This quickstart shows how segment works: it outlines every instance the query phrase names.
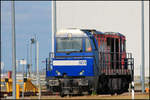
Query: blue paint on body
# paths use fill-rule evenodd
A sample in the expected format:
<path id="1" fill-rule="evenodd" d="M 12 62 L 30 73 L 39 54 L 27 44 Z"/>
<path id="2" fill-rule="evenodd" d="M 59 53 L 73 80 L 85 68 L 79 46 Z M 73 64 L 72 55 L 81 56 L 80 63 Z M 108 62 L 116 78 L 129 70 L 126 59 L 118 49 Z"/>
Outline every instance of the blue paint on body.
<path id="1" fill-rule="evenodd" d="M 90 58 L 84 58 L 80 59 L 82 58 L 76 59 L 69 58 L 65 59 L 52 59 L 55 60 L 62 60 L 62 61 L 66 60 L 64 61 L 69 60 L 86 60 L 87 61 L 87 65 L 85 66 L 78 65 L 72 66 L 51 66 L 53 67 L 51 71 L 48 71 L 46 72 L 46 76 L 58 76 L 56 72 L 56 70 L 62 74 L 59 76 L 62 76 L 64 72 L 65 74 L 66 72 L 67 76 L 81 76 L 79 73 L 83 70 L 84 70 L 82 77 L 83 76 L 94 76 L 93 67 L 93 65 L 94 61 L 92 57 L 88 57 Z"/>

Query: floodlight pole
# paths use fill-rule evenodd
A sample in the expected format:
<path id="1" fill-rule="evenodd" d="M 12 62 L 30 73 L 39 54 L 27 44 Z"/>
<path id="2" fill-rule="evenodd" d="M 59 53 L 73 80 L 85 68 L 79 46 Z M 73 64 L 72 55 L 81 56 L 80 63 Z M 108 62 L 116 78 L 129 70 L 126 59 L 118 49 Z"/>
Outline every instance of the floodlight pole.
<path id="1" fill-rule="evenodd" d="M 36 44 L 36 54 L 37 52 L 36 56 L 37 54 L 36 59 L 37 71 L 37 78 L 39 90 L 39 100 L 41 97 L 41 91 L 40 78 L 39 65 L 39 44 L 37 40 L 35 40 Z"/>
<path id="2" fill-rule="evenodd" d="M 142 60 L 141 58 L 142 62 L 142 67 L 141 65 L 142 69 L 142 74 L 141 72 L 142 78 L 141 76 L 142 81 L 141 79 L 142 85 L 142 93 L 146 92 L 145 91 L 145 87 L 144 82 L 145 84 L 145 78 L 144 80 L 145 76 L 145 70 L 144 72 L 145 68 L 144 70 L 145 64 L 145 59 L 144 46 L 144 0 L 142 0 L 141 5 L 141 12 L 142 10 L 141 15 L 142 21 L 141 24 L 142 22 L 141 26 L 142 30 L 141 34 L 142 32 L 141 36 L 141 40 L 142 44 L 141 42 L 142 46 L 141 45 L 142 49 L 141 47 L 142 51 L 141 49 L 142 53 L 141 51 L 142 55 Z"/>
<path id="3" fill-rule="evenodd" d="M 13 74 L 13 78 L 12 76 L 13 80 L 13 99 L 16 99 L 16 44 L 15 31 L 15 3 L 14 2 L 16 1 L 12 0 L 11 5 L 12 9 L 11 7 L 12 13 L 12 17 L 11 15 L 12 19 L 12 60 Z"/>
<path id="4" fill-rule="evenodd" d="M 37 50 L 36 46 L 37 47 L 36 43 L 37 39 L 36 38 L 36 33 L 34 38 L 35 42 L 35 65 L 33 69 L 34 71 L 34 73 L 35 77 L 37 73 L 36 72 L 37 69 L 36 68 L 37 64 L 36 66 L 37 63 L 37 59 L 36 61 L 37 56 L 37 52 L 36 54 Z"/>
<path id="5" fill-rule="evenodd" d="M 30 48 L 30 61 L 29 72 L 29 76 L 31 79 L 32 67 L 32 43 L 31 41 Z"/>
<path id="6" fill-rule="evenodd" d="M 55 26 L 57 26 L 56 21 L 56 0 L 53 0 L 52 3 L 52 38 L 51 36 L 52 42 L 51 41 L 52 45 L 51 43 L 52 47 L 52 52 L 54 52 L 54 43 L 55 35 L 57 31 L 57 27 Z"/>
<path id="7" fill-rule="evenodd" d="M 29 60 L 29 44 L 27 42 L 27 58 L 26 71 L 26 78 L 28 73 L 29 75 L 29 65 L 30 67 Z"/>
<path id="8" fill-rule="evenodd" d="M 22 82 L 23 80 L 22 89 L 22 97 L 24 100 L 24 65 L 26 64 L 22 64 L 23 68 L 22 67 L 23 78 Z M 24 59 L 21 60 L 24 61 Z"/>

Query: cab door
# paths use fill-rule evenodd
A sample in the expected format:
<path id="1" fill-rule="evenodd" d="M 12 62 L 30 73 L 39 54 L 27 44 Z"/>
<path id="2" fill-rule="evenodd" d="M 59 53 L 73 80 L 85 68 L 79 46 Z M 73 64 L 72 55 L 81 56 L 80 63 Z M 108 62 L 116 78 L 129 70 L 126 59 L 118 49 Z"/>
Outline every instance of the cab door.
<path id="1" fill-rule="evenodd" d="M 98 76 L 99 72 L 98 66 L 99 66 L 98 60 L 99 62 L 98 57 L 99 59 L 98 54 L 98 45 L 94 37 L 95 36 L 91 37 L 88 37 L 84 39 L 84 43 L 85 47 L 84 46 L 85 56 L 90 57 L 92 57 L 94 60 L 94 67 L 93 65 L 94 68 L 93 69 L 96 76 Z"/>

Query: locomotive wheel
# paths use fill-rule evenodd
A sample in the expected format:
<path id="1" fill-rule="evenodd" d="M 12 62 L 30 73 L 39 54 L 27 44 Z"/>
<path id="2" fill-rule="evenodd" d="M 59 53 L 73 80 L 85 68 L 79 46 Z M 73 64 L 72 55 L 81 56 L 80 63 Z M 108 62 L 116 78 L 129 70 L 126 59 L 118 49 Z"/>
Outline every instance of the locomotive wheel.
<path id="1" fill-rule="evenodd" d="M 91 89 L 90 91 L 89 89 L 88 94 L 91 95 L 92 93 Z"/>
<path id="2" fill-rule="evenodd" d="M 101 94 L 105 93 L 103 94 L 107 93 L 106 94 L 111 90 L 108 88 L 108 78 L 104 76 L 101 76 L 99 79 L 98 87 L 97 92 L 99 94 L 103 93 Z"/>
<path id="3" fill-rule="evenodd" d="M 60 96 L 63 97 L 65 96 L 63 92 L 60 92 Z"/>
<path id="4" fill-rule="evenodd" d="M 101 93 L 102 88 L 102 84 L 99 80 L 98 85 L 97 92 L 98 94 Z"/>
<path id="5" fill-rule="evenodd" d="M 121 93 L 126 92 L 127 92 L 129 87 L 129 83 L 126 78 L 122 78 L 122 88 Z"/>
<path id="6" fill-rule="evenodd" d="M 64 91 L 61 91 L 60 94 L 61 97 L 67 96 L 67 94 L 64 94 Z"/>
<path id="7" fill-rule="evenodd" d="M 110 94 L 113 95 L 115 94 L 115 91 L 114 90 L 110 90 Z"/>
<path id="8" fill-rule="evenodd" d="M 108 80 L 105 76 L 103 79 L 103 84 L 102 85 L 103 89 L 102 89 L 104 93 L 108 93 L 110 89 L 108 87 Z"/>

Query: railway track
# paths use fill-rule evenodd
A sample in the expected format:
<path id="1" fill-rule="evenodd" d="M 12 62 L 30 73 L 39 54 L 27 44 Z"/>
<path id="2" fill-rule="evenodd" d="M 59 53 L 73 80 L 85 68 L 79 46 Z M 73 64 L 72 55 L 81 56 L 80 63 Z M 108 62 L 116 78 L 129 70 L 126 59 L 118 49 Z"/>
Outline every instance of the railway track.
<path id="1" fill-rule="evenodd" d="M 58 93 L 52 94 L 51 92 L 44 90 L 41 92 L 41 96 L 59 96 L 59 91 Z M 8 93 L 8 92 L 3 91 L 1 92 L 0 93 L 0 98 L 5 98 L 7 96 L 12 96 L 12 93 Z M 29 93 L 24 93 L 24 96 L 28 97 L 29 96 L 38 96 L 38 93 L 28 92 Z M 82 94 L 76 94 L 78 95 L 69 95 L 72 96 L 89 96 L 91 95 L 85 94 L 80 95 Z M 113 96 L 110 94 L 98 94 L 96 95 L 103 96 Z M 135 94 L 141 94 L 142 91 L 140 90 L 135 90 Z M 132 94 L 128 92 L 124 92 L 124 93 L 118 95 L 127 95 Z M 20 91 L 20 96 L 22 96 L 22 94 Z M 117 95 L 119 94 L 115 94 L 113 95 Z"/>
<path id="2" fill-rule="evenodd" d="M 41 95 L 44 96 L 59 96 L 59 93 L 57 93 L 53 94 L 46 90 L 45 82 L 44 79 L 41 83 L 42 87 L 41 85 L 42 89 Z M 8 93 L 4 90 L 6 90 L 5 83 L 3 87 L 1 87 L 0 96 L 0 98 L 5 98 L 7 96 L 12 96 L 12 93 Z M 27 92 L 29 93 L 25 93 L 23 94 L 27 97 L 28 96 L 36 96 L 39 94 L 37 93 Z M 135 93 L 136 94 L 143 92 L 142 91 L 138 89 L 140 89 L 141 88 L 136 88 Z M 109 94 L 99 94 L 97 95 L 104 96 L 112 96 Z M 118 94 L 121 95 L 129 95 L 129 92 L 124 92 L 126 93 Z M 22 95 L 21 91 L 20 93 L 20 97 Z M 76 96 L 81 96 L 79 95 L 73 95 Z M 146 84 L 146 87 L 148 84 L 150 83 Z M 34 81 L 33 81 L 34 83 L 36 82 Z M 87 95 L 89 94 L 84 94 Z"/>

